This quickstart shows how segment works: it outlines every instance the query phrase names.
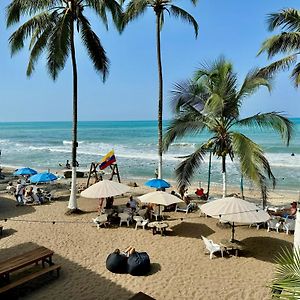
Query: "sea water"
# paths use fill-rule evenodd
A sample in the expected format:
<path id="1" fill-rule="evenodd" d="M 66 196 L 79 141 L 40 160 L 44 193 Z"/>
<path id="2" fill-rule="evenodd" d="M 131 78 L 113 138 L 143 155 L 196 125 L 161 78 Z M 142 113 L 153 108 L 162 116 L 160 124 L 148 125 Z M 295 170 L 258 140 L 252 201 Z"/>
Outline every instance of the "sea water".
<path id="1" fill-rule="evenodd" d="M 99 161 L 104 154 L 114 149 L 121 177 L 129 179 L 148 179 L 154 177 L 158 159 L 157 150 L 157 121 L 96 121 L 94 122 L 78 122 L 78 160 L 81 169 L 89 169 L 90 163 Z M 9 166 L 16 168 L 25 166 L 35 168 L 39 170 L 58 170 L 62 164 L 64 166 L 67 160 L 71 161 L 71 144 L 72 122 L 28 122 L 24 123 L 0 123 L 0 165 Z M 242 129 L 243 133 L 262 146 L 269 161 L 276 179 L 278 190 L 287 190 L 296 191 L 300 190 L 300 118 L 294 118 L 295 130 L 294 135 L 288 148 L 282 141 L 279 136 L 270 130 L 261 130 L 257 128 Z M 175 180 L 175 170 L 182 159 L 181 157 L 193 153 L 199 145 L 210 137 L 207 132 L 200 135 L 187 137 L 172 144 L 168 152 L 163 155 L 163 178 Z M 228 157 L 227 162 L 228 183 L 234 185 L 239 185 L 241 176 L 238 161 L 231 162 Z M 222 183 L 221 170 L 221 160 L 213 156 L 212 165 L 211 182 Z M 208 176 L 208 157 L 206 157 L 200 168 L 195 173 L 194 182 L 202 182 L 205 186 Z M 164 129 L 168 126 L 168 121 L 164 121 Z M 246 186 L 252 184 L 245 181 Z"/>

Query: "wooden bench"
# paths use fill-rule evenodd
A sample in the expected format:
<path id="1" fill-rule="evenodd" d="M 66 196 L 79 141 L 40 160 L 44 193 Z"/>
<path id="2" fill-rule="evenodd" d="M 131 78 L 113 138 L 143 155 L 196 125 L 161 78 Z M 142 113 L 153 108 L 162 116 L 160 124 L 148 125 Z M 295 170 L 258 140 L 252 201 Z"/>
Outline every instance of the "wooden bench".
<path id="1" fill-rule="evenodd" d="M 59 275 L 59 271 L 61 268 L 61 266 L 59 265 L 51 265 L 53 266 L 46 267 L 25 276 L 6 285 L 2 287 L 0 287 L 0 294 L 8 291 L 12 289 L 30 281 L 41 276 L 50 272 L 57 271 L 57 278 Z"/>
<path id="2" fill-rule="evenodd" d="M 57 272 L 57 276 L 59 276 L 60 265 L 55 265 L 52 261 L 52 256 L 54 253 L 53 251 L 47 248 L 43 247 L 39 247 L 37 248 L 17 256 L 8 259 L 0 263 L 0 277 L 5 284 L 4 286 L 0 287 L 0 294 L 34 279 L 47 273 L 55 271 Z M 41 261 L 41 268 L 27 268 L 30 272 L 18 279 L 11 282 L 10 274 L 18 270 L 21 270 L 31 265 L 36 265 L 37 267 Z"/>

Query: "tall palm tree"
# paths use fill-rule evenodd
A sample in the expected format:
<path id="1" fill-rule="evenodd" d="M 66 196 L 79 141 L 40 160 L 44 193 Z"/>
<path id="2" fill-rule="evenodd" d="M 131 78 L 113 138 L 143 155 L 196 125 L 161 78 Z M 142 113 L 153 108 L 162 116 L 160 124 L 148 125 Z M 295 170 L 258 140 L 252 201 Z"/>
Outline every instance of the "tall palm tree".
<path id="1" fill-rule="evenodd" d="M 285 54 L 286 56 L 272 63 L 261 71 L 267 74 L 272 74 L 278 71 L 288 69 L 294 65 L 291 75 L 292 81 L 297 88 L 300 83 L 300 62 L 296 62 L 300 51 L 300 11 L 292 8 L 282 10 L 277 13 L 270 14 L 268 17 L 268 26 L 270 31 L 277 29 L 281 29 L 281 33 L 273 36 L 264 41 L 259 51 L 258 55 L 265 52 L 268 54 L 268 58 L 272 58 L 277 54 Z M 300 249 L 300 210 L 298 206 L 296 218 L 297 219 L 294 236 L 294 247 Z"/>
<path id="2" fill-rule="evenodd" d="M 27 71 L 27 76 L 31 75 L 35 68 L 35 64 L 44 51 L 47 55 L 47 65 L 48 71 L 53 80 L 56 80 L 59 72 L 65 67 L 68 58 L 71 53 L 71 58 L 73 74 L 73 117 L 72 140 L 72 180 L 70 200 L 68 206 L 72 210 L 77 210 L 76 189 L 76 155 L 78 143 L 77 142 L 77 66 L 75 52 L 75 27 L 78 32 L 96 71 L 102 75 L 104 81 L 108 72 L 109 63 L 104 49 L 97 34 L 93 31 L 90 22 L 84 14 L 85 10 L 89 9 L 97 14 L 104 23 L 108 27 L 107 12 L 110 12 L 116 25 L 121 26 L 120 17 L 122 13 L 119 3 L 114 0 L 103 1 L 91 0 L 41 0 L 37 1 L 17 0 L 13 0 L 7 8 L 7 27 L 11 26 L 19 22 L 21 18 L 29 18 L 10 36 L 9 40 L 12 55 L 24 47 L 24 41 L 30 38 L 29 51 L 30 49 L 30 56 Z"/>
<path id="3" fill-rule="evenodd" d="M 260 87 L 264 86 L 270 89 L 270 81 L 268 77 L 256 69 L 248 73 L 241 86 L 237 86 L 237 74 L 233 72 L 233 65 L 222 57 L 211 64 L 203 65 L 197 70 L 193 79 L 175 85 L 175 89 L 172 93 L 172 104 L 176 114 L 168 128 L 164 137 L 164 150 L 166 151 L 170 145 L 176 138 L 180 138 L 188 134 L 200 134 L 206 131 L 211 134 L 210 138 L 201 144 L 195 152 L 185 157 L 176 170 L 178 185 L 180 189 L 189 184 L 195 171 L 203 161 L 205 155 L 211 153 L 221 159 L 223 180 L 223 197 L 226 197 L 226 159 L 229 155 L 231 160 L 238 158 L 242 174 L 260 186 L 265 203 L 268 187 L 267 178 L 271 179 L 275 186 L 275 180 L 268 161 L 264 155 L 262 148 L 248 137 L 238 130 L 242 127 L 249 127 L 270 128 L 280 134 L 282 138 L 288 145 L 292 134 L 292 124 L 288 119 L 275 112 L 261 113 L 245 118 L 240 119 L 240 109 L 245 98 L 255 93 Z"/>
<path id="4" fill-rule="evenodd" d="M 162 126 L 163 104 L 163 72 L 162 68 L 161 47 L 161 39 L 160 34 L 164 21 L 164 16 L 165 12 L 168 12 L 170 16 L 180 18 L 184 21 L 190 24 L 194 27 L 195 34 L 197 38 L 198 32 L 198 25 L 195 19 L 187 12 L 181 8 L 173 4 L 174 1 L 170 0 L 131 0 L 128 4 L 125 12 L 124 19 L 124 24 L 125 24 L 141 15 L 145 12 L 148 7 L 152 8 L 155 14 L 156 18 L 156 39 L 157 53 L 158 75 L 159 90 L 158 93 L 158 154 L 159 158 L 158 171 L 158 178 L 162 179 L 162 157 L 163 149 L 162 143 L 163 131 Z M 190 0 L 192 4 L 196 5 L 198 0 Z"/>

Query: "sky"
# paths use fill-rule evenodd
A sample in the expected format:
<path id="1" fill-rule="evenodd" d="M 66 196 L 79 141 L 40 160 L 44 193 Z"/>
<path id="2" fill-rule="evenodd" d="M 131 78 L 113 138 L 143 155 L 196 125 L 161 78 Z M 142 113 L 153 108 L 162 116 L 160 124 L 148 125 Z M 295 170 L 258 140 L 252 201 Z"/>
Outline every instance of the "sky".
<path id="1" fill-rule="evenodd" d="M 174 0 L 174 3 L 182 7 L 195 17 L 199 25 L 199 37 L 195 39 L 193 27 L 179 20 L 165 15 L 165 22 L 161 35 L 164 84 L 164 104 L 163 119 L 172 119 L 169 99 L 174 83 L 191 77 L 203 61 L 212 61 L 223 55 L 232 62 L 241 82 L 248 71 L 255 67 L 262 67 L 270 63 L 265 54 L 258 57 L 256 55 L 263 41 L 273 34 L 267 31 L 266 19 L 267 15 L 287 7 L 299 8 L 299 0 L 255 0 L 249 1 L 227 0 L 200 0 L 196 8 L 186 1 Z M 92 14 L 87 12 L 94 30 L 98 34 L 110 60 L 110 70 L 107 81 L 103 84 L 100 76 L 95 72 L 86 52 L 81 44 L 80 39 L 76 39 L 76 53 L 78 64 L 78 119 L 82 121 L 127 120 L 157 120 L 157 102 L 158 94 L 155 28 L 155 19 L 153 11 L 149 9 L 146 14 L 129 24 L 121 36 L 111 25 L 107 32 L 101 21 Z M 5 8 L 11 1 L 3 0 L 0 5 L 0 50 L 1 64 L 0 73 L 1 109 L 0 122 L 33 121 L 72 121 L 72 73 L 70 59 L 54 83 L 47 72 L 45 56 L 41 56 L 34 73 L 30 78 L 25 75 L 29 56 L 28 45 L 18 54 L 11 57 L 8 38 L 17 27 L 6 28 Z M 274 86 L 271 94 L 265 89 L 246 99 L 241 111 L 243 117 L 260 112 L 277 111 L 282 112 L 289 117 L 300 117 L 300 89 L 295 89 L 289 78 L 290 71 L 279 73 L 274 82 Z"/>

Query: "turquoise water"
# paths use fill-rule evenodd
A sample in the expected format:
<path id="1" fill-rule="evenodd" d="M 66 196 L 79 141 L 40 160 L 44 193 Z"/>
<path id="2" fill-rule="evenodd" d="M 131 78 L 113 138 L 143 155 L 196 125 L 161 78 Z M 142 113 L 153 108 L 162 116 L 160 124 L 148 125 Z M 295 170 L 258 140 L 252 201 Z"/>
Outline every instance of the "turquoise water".
<path id="1" fill-rule="evenodd" d="M 157 162 L 157 121 L 106 121 L 104 122 L 78 122 L 78 138 L 79 142 L 78 153 L 78 159 L 81 168 L 88 168 L 92 161 L 97 161 L 110 150 L 114 148 L 120 172 L 122 177 L 131 178 L 149 178 L 153 177 Z M 29 122 L 27 123 L 0 123 L 0 148 L 2 152 L 0 163 L 7 166 L 18 167 L 26 166 L 39 169 L 59 169 L 59 163 L 64 164 L 67 159 L 71 160 L 71 122 Z M 295 124 L 295 134 L 288 148 L 280 140 L 278 136 L 270 131 L 261 131 L 257 129 L 250 129 L 242 131 L 247 135 L 262 146 L 265 151 L 277 180 L 277 189 L 300 190 L 300 118 L 292 119 Z M 174 178 L 174 170 L 180 161 L 179 157 L 192 153 L 198 144 L 209 136 L 205 133 L 200 136 L 186 138 L 176 142 L 164 156 L 164 178 L 169 179 Z M 228 160 L 229 184 L 238 185 L 240 177 L 237 163 L 233 163 Z M 212 181 L 221 183 L 221 177 L 220 173 L 221 167 L 220 160 L 213 158 Z M 207 162 L 205 162 L 195 177 L 195 181 L 207 182 Z M 163 125 L 166 127 L 167 121 Z M 292 152 L 296 156 L 291 156 Z"/>

